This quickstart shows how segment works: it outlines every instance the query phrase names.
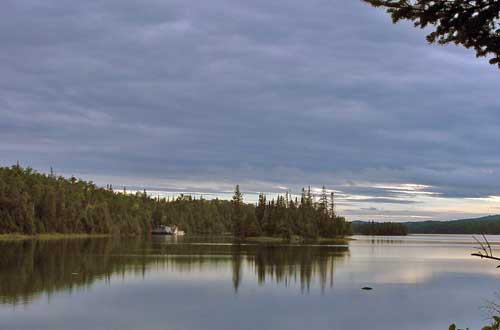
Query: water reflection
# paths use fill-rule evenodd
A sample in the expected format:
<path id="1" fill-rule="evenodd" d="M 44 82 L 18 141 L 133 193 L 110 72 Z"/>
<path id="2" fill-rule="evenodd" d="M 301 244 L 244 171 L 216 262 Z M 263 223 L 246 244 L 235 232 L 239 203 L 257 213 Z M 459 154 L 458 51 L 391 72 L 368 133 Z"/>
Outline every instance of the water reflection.
<path id="1" fill-rule="evenodd" d="M 34 241 L 0 242 L 0 302 L 13 304 L 30 302 L 33 298 L 43 293 L 51 294 L 56 291 L 63 290 L 71 291 L 76 288 L 90 285 L 95 281 L 101 279 L 108 279 L 112 273 L 123 273 L 133 270 L 144 270 L 144 258 L 139 257 L 127 258 L 127 261 L 110 257 L 119 247 L 115 241 L 107 239 L 89 239 L 85 240 Z M 141 242 L 130 242 L 137 247 Z"/>
<path id="2" fill-rule="evenodd" d="M 342 262 L 344 258 L 348 255 L 348 248 L 345 246 L 326 247 L 320 246 L 309 246 L 305 247 L 297 246 L 274 246 L 270 247 L 256 246 L 254 253 L 251 253 L 249 258 L 255 264 L 258 281 L 262 284 L 269 278 L 273 279 L 277 282 L 287 284 L 291 281 L 300 281 L 301 287 L 309 289 L 312 281 L 316 275 L 323 290 L 327 284 L 332 288 L 334 277 L 334 270 L 336 263 Z"/>
<path id="3" fill-rule="evenodd" d="M 348 245 L 331 246 L 311 245 L 306 246 L 290 245 L 231 244 L 223 240 L 200 241 L 160 239 L 153 240 L 100 238 L 96 239 L 41 241 L 0 242 L 0 304 L 27 304 L 43 294 L 50 296 L 56 292 L 62 291 L 71 293 L 75 289 L 88 287 L 97 281 L 111 281 L 113 275 L 122 275 L 138 274 L 144 277 L 150 272 L 162 271 L 179 273 L 200 272 L 221 268 L 232 273 L 232 283 L 236 293 L 241 284 L 244 272 L 253 271 L 259 284 L 263 285 L 267 281 L 283 284 L 287 286 L 291 283 L 300 283 L 301 290 L 309 290 L 312 282 L 317 281 L 322 289 L 333 285 L 335 265 L 348 256 Z"/>

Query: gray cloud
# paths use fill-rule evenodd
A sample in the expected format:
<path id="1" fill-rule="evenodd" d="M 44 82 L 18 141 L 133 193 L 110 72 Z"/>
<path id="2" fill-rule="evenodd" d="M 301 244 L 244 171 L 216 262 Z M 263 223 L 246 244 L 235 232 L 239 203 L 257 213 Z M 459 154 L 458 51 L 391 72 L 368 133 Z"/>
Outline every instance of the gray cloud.
<path id="1" fill-rule="evenodd" d="M 393 25 L 385 14 L 358 1 L 237 1 L 215 0 L 205 4 L 198 1 L 112 0 L 97 2 L 6 0 L 0 18 L 0 163 L 7 166 L 17 161 L 45 171 L 51 166 L 60 172 L 90 177 L 99 176 L 103 184 L 115 177 L 156 188 L 155 181 L 176 181 L 167 188 L 182 190 L 181 181 L 189 182 L 194 191 L 203 188 L 212 194 L 216 189 L 195 182 L 219 182 L 214 187 L 243 183 L 248 190 L 280 191 L 272 187 L 284 186 L 297 191 L 304 185 L 339 187 L 345 193 L 370 195 L 369 202 L 402 200 L 416 205 L 415 196 L 388 189 L 361 191 L 360 187 L 347 187 L 350 181 L 425 184 L 437 196 L 455 198 L 500 195 L 500 162 L 496 147 L 500 137 L 499 97 L 500 77 L 495 69 L 466 50 L 454 46 L 444 47 L 426 45 L 423 33 L 406 24 Z"/>
<path id="2" fill-rule="evenodd" d="M 364 203 L 368 202 L 373 203 L 396 204 L 416 204 L 420 202 L 416 201 L 410 200 L 405 200 L 389 198 L 378 197 L 376 198 L 371 198 L 351 199 L 347 199 L 347 201 L 355 202 L 360 203 Z"/>

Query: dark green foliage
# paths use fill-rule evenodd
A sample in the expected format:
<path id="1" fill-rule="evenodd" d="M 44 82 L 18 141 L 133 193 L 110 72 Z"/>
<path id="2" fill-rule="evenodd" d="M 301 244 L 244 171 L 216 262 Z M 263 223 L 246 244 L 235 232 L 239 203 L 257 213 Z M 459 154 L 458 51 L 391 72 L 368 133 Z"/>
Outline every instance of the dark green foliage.
<path id="1" fill-rule="evenodd" d="M 242 239 L 248 236 L 255 236 L 257 233 L 257 227 L 254 208 L 249 209 L 247 205 L 244 204 L 243 200 L 243 196 L 239 189 L 239 185 L 236 185 L 233 197 L 231 202 L 232 208 L 232 214 L 231 218 L 232 226 L 232 230 L 233 236 L 237 238 Z"/>
<path id="2" fill-rule="evenodd" d="M 359 221 L 351 223 L 352 229 L 355 234 L 368 235 L 385 235 L 383 236 L 392 235 L 407 235 L 407 228 L 404 224 L 400 223 L 386 222 L 381 223 L 371 222 L 360 222 Z"/>
<path id="3" fill-rule="evenodd" d="M 350 234 L 350 227 L 343 217 L 337 217 L 333 211 L 333 200 L 328 204 L 326 194 L 322 195 L 319 203 L 314 203 L 310 190 L 304 191 L 301 201 L 292 201 L 288 194 L 266 203 L 264 194 L 260 195 L 258 205 L 244 203 L 242 195 L 237 185 L 232 201 L 196 199 L 190 196 L 182 195 L 173 200 L 150 198 L 145 191 L 132 194 L 126 192 L 116 193 L 111 187 L 99 188 L 91 182 L 87 182 L 74 178 L 66 179 L 53 174 L 47 175 L 36 173 L 31 168 L 23 169 L 17 165 L 10 168 L 0 168 L 0 233 L 18 233 L 27 234 L 60 233 L 117 234 L 135 235 L 149 233 L 152 226 L 163 224 L 175 224 L 188 233 L 198 235 L 208 235 L 230 233 L 240 239 L 251 236 L 263 235 L 290 238 L 293 234 L 307 238 L 328 237 Z"/>
<path id="4" fill-rule="evenodd" d="M 47 233 L 134 234 L 149 232 L 151 215 L 154 203 L 151 199 L 145 197 L 143 193 L 132 195 L 116 194 L 110 189 L 99 188 L 92 183 L 70 178 L 56 177 L 53 172 L 49 175 L 39 174 L 29 168 L 23 169 L 17 165 L 10 168 L 0 168 L 0 233 L 42 234 Z"/>
<path id="5" fill-rule="evenodd" d="M 493 316 L 493 321 L 491 325 L 483 327 L 482 330 L 500 330 L 500 316 Z"/>
<path id="6" fill-rule="evenodd" d="M 491 324 L 486 326 L 482 327 L 482 330 L 500 330 L 500 317 L 498 316 L 493 316 L 492 318 L 493 320 Z M 469 330 L 469 328 L 463 329 L 458 329 L 455 324 L 451 324 L 449 327 L 449 330 Z"/>
<path id="7" fill-rule="evenodd" d="M 460 0 L 416 0 L 412 1 L 406 0 L 362 0 L 374 6 L 385 8 L 392 18 L 394 23 L 403 20 L 413 21 L 416 27 L 423 28 L 434 26 L 433 31 L 427 35 L 427 41 L 431 43 L 447 44 L 452 43 L 475 49 L 477 57 L 483 57 L 491 55 L 489 62 L 500 66 L 500 31 L 499 26 L 500 0 L 472 0 L 468 1 Z"/>
<path id="8" fill-rule="evenodd" d="M 468 219 L 449 221 L 436 221 L 410 222 L 404 224 L 408 227 L 408 233 L 443 234 L 486 234 L 495 235 L 500 234 L 500 215 L 493 215 L 495 216 L 490 216 L 472 219 Z"/>
<path id="9" fill-rule="evenodd" d="M 329 201 L 324 188 L 318 203 L 314 201 L 311 192 L 310 187 L 307 190 L 303 189 L 300 201 L 291 197 L 288 193 L 284 196 L 279 196 L 266 203 L 266 197 L 261 193 L 255 212 L 257 223 L 260 227 L 258 230 L 262 235 L 280 237 L 285 239 L 289 239 L 293 236 L 298 236 L 308 239 L 315 239 L 319 237 L 332 237 L 349 235 L 351 232 L 350 223 L 345 220 L 345 218 L 337 216 L 334 211 L 333 194 L 330 201 Z"/>
<path id="10" fill-rule="evenodd" d="M 218 199 L 208 200 L 202 198 L 196 199 L 188 195 L 181 195 L 173 200 L 169 200 L 161 199 L 153 201 L 154 207 L 153 217 L 154 225 L 165 224 L 176 224 L 181 229 L 192 235 L 214 235 L 218 234 L 229 233 L 234 230 L 233 220 L 233 206 L 232 202 Z M 254 210 L 252 205 L 243 204 L 241 208 L 243 214 Z"/>

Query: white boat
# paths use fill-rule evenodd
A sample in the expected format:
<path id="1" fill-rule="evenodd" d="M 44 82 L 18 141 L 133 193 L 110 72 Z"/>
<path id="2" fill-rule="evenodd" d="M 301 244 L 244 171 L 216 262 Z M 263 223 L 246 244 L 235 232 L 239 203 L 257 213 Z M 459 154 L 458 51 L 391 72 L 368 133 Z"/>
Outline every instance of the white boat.
<path id="1" fill-rule="evenodd" d="M 185 234 L 184 231 L 177 229 L 179 228 L 175 225 L 170 226 L 164 225 L 160 225 L 155 227 L 152 229 L 152 234 L 155 235 L 173 235 L 182 236 Z"/>

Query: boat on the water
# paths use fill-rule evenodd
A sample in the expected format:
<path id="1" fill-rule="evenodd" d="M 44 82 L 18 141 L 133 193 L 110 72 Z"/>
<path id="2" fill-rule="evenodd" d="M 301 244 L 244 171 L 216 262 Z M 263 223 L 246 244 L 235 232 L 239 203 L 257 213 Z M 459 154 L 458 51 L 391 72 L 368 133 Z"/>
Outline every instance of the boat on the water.
<path id="1" fill-rule="evenodd" d="M 160 226 L 155 226 L 152 230 L 152 234 L 155 235 L 172 235 L 181 236 L 185 234 L 184 231 L 177 229 L 179 228 L 175 225 L 168 226 L 166 225 L 158 225 Z"/>

